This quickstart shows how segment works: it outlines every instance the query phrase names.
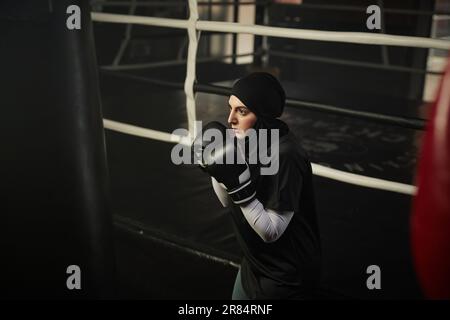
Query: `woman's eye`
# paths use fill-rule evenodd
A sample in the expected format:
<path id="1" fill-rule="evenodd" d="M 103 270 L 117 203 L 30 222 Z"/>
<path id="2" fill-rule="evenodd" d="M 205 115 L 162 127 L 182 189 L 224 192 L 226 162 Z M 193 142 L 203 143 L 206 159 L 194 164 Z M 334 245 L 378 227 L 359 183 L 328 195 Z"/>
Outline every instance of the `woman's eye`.
<path id="1" fill-rule="evenodd" d="M 247 110 L 243 109 L 239 109 L 239 113 L 242 115 L 246 115 L 247 114 Z"/>

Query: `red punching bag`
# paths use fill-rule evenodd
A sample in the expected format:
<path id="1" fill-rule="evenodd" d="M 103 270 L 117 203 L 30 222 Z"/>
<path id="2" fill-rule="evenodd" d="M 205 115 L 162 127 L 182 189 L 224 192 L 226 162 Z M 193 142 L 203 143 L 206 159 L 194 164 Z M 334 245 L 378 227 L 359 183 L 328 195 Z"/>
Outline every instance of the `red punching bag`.
<path id="1" fill-rule="evenodd" d="M 413 203 L 413 211 L 411 225 L 412 252 L 417 276 L 426 298 L 433 299 L 450 299 L 450 125 L 450 63 L 447 63 L 446 72 L 442 79 L 436 100 L 434 104 L 424 137 L 418 168 L 417 181 L 418 190 Z"/>

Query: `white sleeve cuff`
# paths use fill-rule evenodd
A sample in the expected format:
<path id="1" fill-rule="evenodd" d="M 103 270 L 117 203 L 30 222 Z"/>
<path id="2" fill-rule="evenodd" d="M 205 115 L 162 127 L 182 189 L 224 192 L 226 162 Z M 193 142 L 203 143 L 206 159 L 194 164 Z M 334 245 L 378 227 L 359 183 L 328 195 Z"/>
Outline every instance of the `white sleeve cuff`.
<path id="1" fill-rule="evenodd" d="M 215 178 L 211 177 L 212 183 L 213 188 L 217 196 L 223 207 L 228 207 L 229 203 L 228 193 L 227 192 L 224 186 L 219 183 Z"/>

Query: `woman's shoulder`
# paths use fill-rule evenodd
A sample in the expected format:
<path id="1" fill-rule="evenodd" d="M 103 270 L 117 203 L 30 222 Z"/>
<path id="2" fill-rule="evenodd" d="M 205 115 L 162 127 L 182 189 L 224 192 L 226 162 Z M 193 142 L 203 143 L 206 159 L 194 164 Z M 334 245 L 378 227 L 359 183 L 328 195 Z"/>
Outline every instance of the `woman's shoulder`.
<path id="1" fill-rule="evenodd" d="M 285 160 L 289 161 L 296 160 L 300 160 L 309 162 L 309 157 L 306 151 L 302 146 L 299 139 L 291 131 L 279 139 L 279 153 L 280 161 Z"/>
<path id="2" fill-rule="evenodd" d="M 272 143 L 272 153 L 270 166 L 276 167 L 278 172 L 277 177 L 285 177 L 288 179 L 295 178 L 296 174 L 307 175 L 311 174 L 312 168 L 307 154 L 294 134 L 288 134 L 279 138 L 278 147 L 278 151 L 274 149 Z M 272 179 L 269 175 L 268 179 Z"/>

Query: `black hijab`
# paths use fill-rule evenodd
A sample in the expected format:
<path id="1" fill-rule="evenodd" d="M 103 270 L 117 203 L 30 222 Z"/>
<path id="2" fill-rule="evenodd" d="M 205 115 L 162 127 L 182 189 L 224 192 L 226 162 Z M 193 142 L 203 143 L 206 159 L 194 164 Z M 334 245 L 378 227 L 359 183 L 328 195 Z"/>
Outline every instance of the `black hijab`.
<path id="1" fill-rule="evenodd" d="M 285 104 L 285 92 L 277 78 L 270 74 L 265 72 L 254 72 L 236 81 L 233 86 L 231 94 L 239 98 L 245 105 L 249 109 L 257 115 L 257 121 L 253 127 L 258 133 L 258 129 L 276 129 L 280 130 L 280 137 L 287 133 L 289 129 L 286 123 L 277 118 L 281 116 L 283 112 Z"/>

